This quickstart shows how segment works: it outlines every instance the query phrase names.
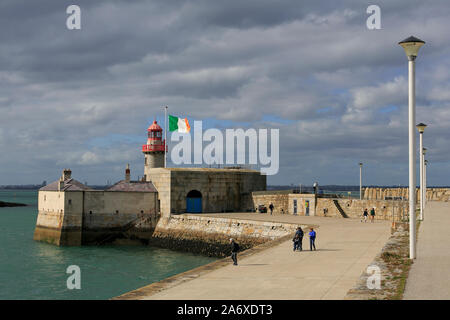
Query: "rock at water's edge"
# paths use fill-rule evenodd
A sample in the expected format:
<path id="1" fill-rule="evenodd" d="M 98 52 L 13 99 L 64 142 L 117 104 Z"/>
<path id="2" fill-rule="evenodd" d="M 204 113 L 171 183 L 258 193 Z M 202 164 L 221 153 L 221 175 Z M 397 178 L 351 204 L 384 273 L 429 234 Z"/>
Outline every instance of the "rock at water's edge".
<path id="1" fill-rule="evenodd" d="M 15 207 L 28 206 L 25 204 L 20 203 L 16 203 L 6 202 L 0 201 L 0 207 Z"/>

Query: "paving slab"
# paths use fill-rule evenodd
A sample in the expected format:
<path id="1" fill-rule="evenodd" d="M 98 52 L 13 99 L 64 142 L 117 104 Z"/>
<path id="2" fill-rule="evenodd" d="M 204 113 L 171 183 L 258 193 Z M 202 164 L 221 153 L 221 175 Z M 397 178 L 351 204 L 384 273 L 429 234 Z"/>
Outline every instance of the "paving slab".
<path id="1" fill-rule="evenodd" d="M 407 282 L 403 299 L 410 300 L 446 300 L 450 299 L 450 203 L 446 202 L 428 202 L 425 210 L 424 219 L 421 223 L 419 230 L 417 242 L 417 251 L 416 258 L 411 268 Z"/>

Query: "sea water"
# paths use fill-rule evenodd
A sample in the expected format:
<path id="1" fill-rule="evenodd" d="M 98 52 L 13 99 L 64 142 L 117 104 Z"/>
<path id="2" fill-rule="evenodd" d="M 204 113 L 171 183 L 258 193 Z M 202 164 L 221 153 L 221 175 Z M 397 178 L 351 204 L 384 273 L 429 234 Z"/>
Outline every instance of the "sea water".
<path id="1" fill-rule="evenodd" d="M 0 299 L 108 299 L 132 290 L 211 262 L 217 259 L 204 256 L 144 246 L 96 246 L 60 247 L 32 240 L 37 217 L 37 191 L 0 190 L 0 201 L 15 202 L 29 204 L 25 207 L 0 208 Z M 65 272 L 70 265 L 75 265 L 79 267 L 81 272 L 81 289 L 67 289 L 67 279 L 72 275 Z"/>

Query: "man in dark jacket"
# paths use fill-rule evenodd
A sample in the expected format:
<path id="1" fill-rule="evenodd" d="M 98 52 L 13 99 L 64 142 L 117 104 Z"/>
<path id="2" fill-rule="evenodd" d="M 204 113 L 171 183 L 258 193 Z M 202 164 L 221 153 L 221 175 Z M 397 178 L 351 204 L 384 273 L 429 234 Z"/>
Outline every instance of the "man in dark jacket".
<path id="1" fill-rule="evenodd" d="M 238 244 L 235 242 L 233 238 L 230 238 L 231 248 L 231 257 L 234 263 L 232 264 L 234 265 L 238 265 L 237 262 L 237 253 L 239 250 L 240 249 Z"/>
<path id="2" fill-rule="evenodd" d="M 301 228 L 302 227 L 298 227 L 296 232 L 295 235 L 296 236 L 300 237 L 299 238 L 298 248 L 296 248 L 300 251 L 302 251 L 302 241 L 304 234 L 304 233 Z"/>

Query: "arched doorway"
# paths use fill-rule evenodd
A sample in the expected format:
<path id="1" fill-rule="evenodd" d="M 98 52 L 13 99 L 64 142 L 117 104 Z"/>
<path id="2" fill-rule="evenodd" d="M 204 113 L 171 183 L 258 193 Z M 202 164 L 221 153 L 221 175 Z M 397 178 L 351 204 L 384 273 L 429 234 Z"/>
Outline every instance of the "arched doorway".
<path id="1" fill-rule="evenodd" d="M 197 190 L 192 190 L 187 194 L 186 201 L 186 212 L 189 213 L 201 213 L 202 211 L 202 193 Z"/>

